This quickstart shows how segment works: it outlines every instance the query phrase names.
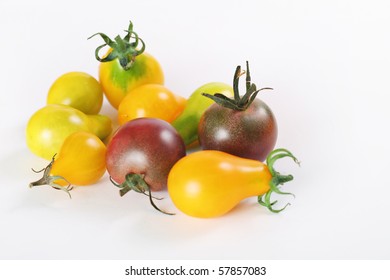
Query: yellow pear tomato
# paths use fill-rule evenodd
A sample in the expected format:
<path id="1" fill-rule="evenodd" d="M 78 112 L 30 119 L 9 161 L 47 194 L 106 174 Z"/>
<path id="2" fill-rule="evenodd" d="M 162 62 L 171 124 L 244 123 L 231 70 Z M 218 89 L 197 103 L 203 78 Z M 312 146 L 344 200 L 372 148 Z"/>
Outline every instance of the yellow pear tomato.
<path id="1" fill-rule="evenodd" d="M 49 185 L 56 189 L 65 190 L 63 191 L 69 192 L 73 185 L 83 186 L 90 185 L 96 182 L 104 175 L 106 168 L 105 160 L 106 148 L 105 144 L 95 135 L 89 132 L 79 131 L 68 136 L 61 147 L 58 156 L 52 158 L 52 160 L 47 167 L 43 169 L 44 173 L 43 177 L 39 180 L 30 184 L 30 187 L 44 185 Z"/>
<path id="2" fill-rule="evenodd" d="M 281 209 L 274 209 L 273 207 L 276 202 L 271 202 L 270 197 L 272 193 L 287 194 L 280 191 L 278 186 L 293 179 L 293 175 L 283 175 L 274 170 L 273 166 L 276 160 L 285 157 L 289 157 L 297 162 L 297 160 L 288 150 L 282 149 L 276 149 L 270 153 L 267 159 L 267 164 L 251 159 L 241 158 L 224 152 L 212 150 L 204 150 L 193 153 L 179 160 L 170 171 L 168 178 L 168 191 L 171 198 L 176 207 L 184 213 L 191 216 L 203 218 L 217 217 L 227 213 L 235 207 L 242 200 L 254 196 L 258 196 L 258 202 L 273 212 L 281 212 L 286 206 Z"/>

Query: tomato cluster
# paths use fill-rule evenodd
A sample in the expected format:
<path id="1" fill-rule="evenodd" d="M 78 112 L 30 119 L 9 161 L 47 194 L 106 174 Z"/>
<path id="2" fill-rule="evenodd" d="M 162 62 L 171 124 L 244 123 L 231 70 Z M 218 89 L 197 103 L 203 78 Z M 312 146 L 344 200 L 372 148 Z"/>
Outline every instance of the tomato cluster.
<path id="1" fill-rule="evenodd" d="M 162 210 L 155 204 L 152 193 L 166 189 L 175 206 L 184 213 L 196 217 L 215 217 L 227 213 L 246 197 L 257 196 L 259 203 L 273 212 L 281 212 L 286 206 L 276 210 L 270 198 L 272 193 L 287 194 L 279 190 L 279 186 L 293 179 L 292 175 L 282 175 L 272 167 L 277 159 L 288 157 L 298 161 L 287 149 L 274 149 L 277 138 L 277 126 L 276 119 L 269 106 L 256 97 L 259 92 L 268 88 L 258 89 L 251 81 L 248 61 L 244 72 L 239 65 L 234 74 L 233 85 L 219 82 L 211 82 L 197 88 L 187 99 L 173 92 L 164 85 L 164 76 L 161 66 L 155 58 L 145 52 L 145 43 L 134 31 L 131 21 L 125 37 L 116 36 L 113 41 L 103 33 L 93 34 L 103 38 L 104 44 L 96 49 L 95 56 L 99 63 L 99 81 L 84 72 L 72 72 L 64 74 L 53 83 L 47 95 L 47 105 L 33 114 L 27 124 L 26 133 L 27 145 L 33 153 L 50 161 L 47 167 L 37 172 L 43 172 L 43 177 L 29 186 L 49 185 L 56 189 L 65 191 L 69 194 L 74 185 L 81 186 L 95 184 L 107 170 L 110 180 L 118 189 L 121 196 L 132 190 L 146 195 L 155 209 L 167 214 L 172 214 Z M 117 111 L 119 127 L 112 135 L 112 119 L 100 114 L 104 96 Z M 239 92 L 239 78 L 246 74 L 246 92 L 241 96 Z M 107 53 L 100 57 L 100 49 L 108 47 Z"/>

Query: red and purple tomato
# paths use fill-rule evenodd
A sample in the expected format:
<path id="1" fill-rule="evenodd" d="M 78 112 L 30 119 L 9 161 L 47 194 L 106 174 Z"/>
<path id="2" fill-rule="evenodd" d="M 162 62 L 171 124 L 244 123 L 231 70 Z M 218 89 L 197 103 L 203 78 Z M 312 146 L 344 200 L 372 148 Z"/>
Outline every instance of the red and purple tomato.
<path id="1" fill-rule="evenodd" d="M 205 150 L 220 150 L 240 157 L 264 161 L 269 153 L 272 151 L 276 143 L 278 131 L 275 117 L 268 105 L 261 100 L 256 98 L 246 110 L 234 110 L 221 106 L 218 104 L 214 104 L 206 110 L 201 119 L 198 128 L 198 133 L 200 146 Z"/>
<path id="2" fill-rule="evenodd" d="M 128 174 L 140 174 L 152 192 L 165 189 L 167 185 L 167 179 L 169 171 L 178 160 L 185 156 L 186 152 L 185 146 L 183 140 L 174 128 L 167 122 L 160 119 L 152 118 L 139 118 L 128 122 L 121 126 L 114 135 L 107 146 L 106 162 L 107 170 L 112 179 L 118 184 L 124 183 Z"/>

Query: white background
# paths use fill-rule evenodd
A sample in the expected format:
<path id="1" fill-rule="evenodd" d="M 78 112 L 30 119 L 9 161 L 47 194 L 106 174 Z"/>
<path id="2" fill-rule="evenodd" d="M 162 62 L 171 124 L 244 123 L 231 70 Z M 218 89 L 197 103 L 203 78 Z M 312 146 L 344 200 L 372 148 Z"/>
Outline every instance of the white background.
<path id="1" fill-rule="evenodd" d="M 390 22 L 388 1 L 229 1 L 72 1 L 34 1 L 2 0 L 0 4 L 1 101 L 0 190 L 0 259 L 390 259 L 390 229 L 389 124 Z M 150 207 L 145 197 L 132 193 L 121 198 L 106 176 L 97 185 L 75 189 L 70 200 L 66 194 L 43 187 L 29 190 L 28 183 L 39 178 L 29 168 L 42 168 L 47 162 L 34 156 L 27 148 L 25 142 L 25 126 L 30 116 L 44 105 L 48 88 L 57 77 L 68 71 L 84 71 L 97 77 L 98 62 L 94 58 L 94 49 L 103 42 L 98 38 L 87 39 L 92 33 L 103 32 L 113 37 L 122 34 L 131 18 L 138 33 L 147 43 L 147 51 L 159 60 L 165 72 L 167 87 L 179 95 L 188 96 L 199 86 L 210 81 L 231 82 L 235 67 L 249 59 L 253 81 L 259 86 L 274 87 L 273 91 L 264 92 L 259 96 L 274 110 L 279 126 L 278 147 L 289 148 L 302 162 L 300 169 L 287 159 L 277 165 L 281 172 L 295 174 L 295 179 L 283 188 L 294 193 L 296 198 L 280 198 L 280 203 L 291 202 L 291 207 L 281 214 L 273 214 L 256 204 L 256 198 L 248 199 L 228 215 L 213 219 L 194 219 L 178 212 L 164 192 L 165 199 L 160 206 L 178 213 L 173 217 L 160 214 Z M 102 112 L 115 118 L 115 111 L 106 103 Z"/>

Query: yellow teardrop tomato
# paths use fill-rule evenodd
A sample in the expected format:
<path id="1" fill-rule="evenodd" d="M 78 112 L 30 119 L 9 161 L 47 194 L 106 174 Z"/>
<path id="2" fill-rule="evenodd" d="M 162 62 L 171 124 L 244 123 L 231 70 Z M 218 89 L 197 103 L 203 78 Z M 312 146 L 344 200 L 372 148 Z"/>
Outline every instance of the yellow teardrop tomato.
<path id="1" fill-rule="evenodd" d="M 65 139 L 71 134 L 78 131 L 87 131 L 95 134 L 102 140 L 109 136 L 112 130 L 111 121 L 109 117 L 102 115 L 87 115 L 77 109 L 64 105 L 54 104 L 50 104 L 36 111 L 29 119 L 26 129 L 26 140 L 28 148 L 36 155 L 49 160 L 54 154 L 58 153 Z"/>
<path id="2" fill-rule="evenodd" d="M 173 202 L 179 210 L 190 216 L 205 218 L 220 216 L 228 212 L 232 209 L 243 199 L 254 196 L 258 196 L 260 204 L 265 206 L 270 210 L 274 212 L 279 212 L 285 208 L 276 211 L 272 206 L 276 203 L 270 201 L 270 195 L 274 192 L 281 194 L 287 194 L 280 191 L 277 186 L 293 179 L 292 175 L 281 175 L 273 169 L 273 165 L 276 160 L 283 157 L 292 157 L 296 162 L 296 158 L 288 151 L 284 149 L 278 149 L 271 152 L 267 160 L 267 165 L 259 161 L 237 157 L 220 151 L 206 150 L 193 153 L 183 158 L 176 163 L 171 170 L 168 177 L 168 192 Z"/>
<path id="3" fill-rule="evenodd" d="M 54 162 L 51 171 L 51 175 L 59 175 L 63 177 L 72 184 L 81 186 L 93 184 L 99 180 L 104 174 L 106 169 L 105 160 L 106 146 L 96 135 L 86 132 L 76 132 L 66 138 L 55 161 Z"/>
<path id="4" fill-rule="evenodd" d="M 148 84 L 136 88 L 128 93 L 119 105 L 118 112 L 118 120 L 120 125 L 137 118 L 144 117 L 158 118 L 166 121 L 170 123 L 182 112 L 185 106 L 186 102 L 185 98 L 175 94 L 165 87 L 157 84 Z"/>
<path id="5" fill-rule="evenodd" d="M 106 168 L 105 160 L 106 148 L 104 144 L 98 137 L 91 133 L 80 131 L 72 134 L 66 138 L 61 148 L 57 157 L 52 159 L 49 165 L 44 170 L 44 176 L 39 180 L 30 184 L 30 187 L 44 185 L 49 185 L 57 189 L 63 190 L 68 192 L 71 188 L 72 185 L 83 186 L 90 185 L 96 182 L 104 175 Z"/>
<path id="6" fill-rule="evenodd" d="M 89 74 L 82 72 L 70 72 L 62 75 L 53 83 L 49 90 L 47 97 L 47 104 L 61 104 L 70 106 L 79 110 L 86 114 L 99 114 L 103 101 L 103 91 L 101 86 L 97 80 Z"/>

